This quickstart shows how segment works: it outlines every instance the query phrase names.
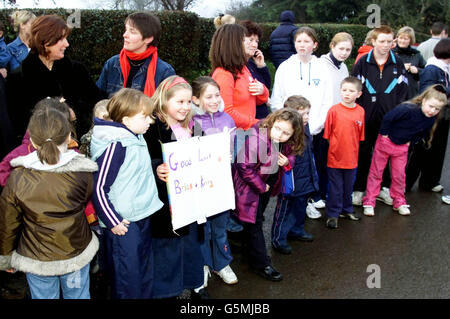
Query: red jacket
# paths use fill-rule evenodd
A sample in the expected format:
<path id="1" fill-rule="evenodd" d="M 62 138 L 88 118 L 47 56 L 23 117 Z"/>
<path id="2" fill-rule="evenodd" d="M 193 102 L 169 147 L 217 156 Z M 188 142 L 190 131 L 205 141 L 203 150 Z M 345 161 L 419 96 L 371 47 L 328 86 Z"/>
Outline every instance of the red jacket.
<path id="1" fill-rule="evenodd" d="M 256 105 L 263 104 L 268 100 L 269 94 L 269 90 L 264 85 L 264 91 L 262 95 L 256 96 L 251 95 L 249 91 L 249 83 L 254 80 L 249 70 L 244 66 L 241 73 L 239 73 L 237 79 L 234 80 L 233 75 L 229 72 L 222 68 L 216 68 L 211 77 L 220 85 L 220 93 L 225 105 L 224 111 L 230 115 L 235 122 L 237 128 L 248 129 L 258 122 L 256 118 Z"/>

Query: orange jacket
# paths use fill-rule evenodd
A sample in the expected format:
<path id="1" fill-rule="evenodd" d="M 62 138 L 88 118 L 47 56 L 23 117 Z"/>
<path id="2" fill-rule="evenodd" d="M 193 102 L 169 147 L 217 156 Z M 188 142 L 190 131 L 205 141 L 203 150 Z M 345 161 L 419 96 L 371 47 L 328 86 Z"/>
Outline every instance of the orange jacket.
<path id="1" fill-rule="evenodd" d="M 225 105 L 224 111 L 232 117 L 235 122 L 237 128 L 248 129 L 259 121 L 255 118 L 256 112 L 256 105 L 264 103 L 268 100 L 269 94 L 268 88 L 264 86 L 264 90 L 263 94 L 256 96 L 251 95 L 249 91 L 249 85 L 251 81 L 256 81 L 252 76 L 252 75 L 245 65 L 235 81 L 231 72 L 219 67 L 214 70 L 212 77 L 220 86 L 220 93 Z"/>

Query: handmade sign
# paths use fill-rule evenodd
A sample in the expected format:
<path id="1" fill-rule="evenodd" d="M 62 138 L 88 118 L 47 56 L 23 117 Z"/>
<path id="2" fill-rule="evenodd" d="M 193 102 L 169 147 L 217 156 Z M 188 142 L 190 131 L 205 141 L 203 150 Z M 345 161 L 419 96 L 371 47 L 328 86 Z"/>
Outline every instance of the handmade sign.
<path id="1" fill-rule="evenodd" d="M 170 170 L 167 184 L 171 209 L 173 230 L 176 230 L 193 222 L 204 223 L 207 217 L 235 208 L 235 201 L 233 184 L 231 172 L 230 151 L 230 134 L 226 132 L 200 137 L 195 137 L 174 142 L 163 144 L 162 148 L 164 160 Z"/>

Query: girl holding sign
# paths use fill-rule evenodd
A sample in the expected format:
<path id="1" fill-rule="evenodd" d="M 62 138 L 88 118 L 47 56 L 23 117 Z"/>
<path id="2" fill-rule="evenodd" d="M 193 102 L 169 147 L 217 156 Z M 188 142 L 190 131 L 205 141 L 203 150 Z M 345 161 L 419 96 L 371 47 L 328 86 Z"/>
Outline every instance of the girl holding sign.
<path id="1" fill-rule="evenodd" d="M 205 76 L 201 76 L 192 82 L 193 92 L 192 101 L 195 114 L 193 118 L 194 130 L 196 136 L 200 133 L 207 135 L 228 131 L 235 128 L 235 123 L 231 116 L 224 112 L 224 104 L 220 94 L 220 87 L 211 77 Z M 202 246 L 202 250 L 205 264 L 204 269 L 204 287 L 207 287 L 208 276 L 210 276 L 209 269 L 212 269 L 226 284 L 236 284 L 238 281 L 237 277 L 229 265 L 232 260 L 232 257 L 228 241 L 226 229 L 230 214 L 228 211 L 209 217 L 205 226 L 205 241 Z"/>
<path id="2" fill-rule="evenodd" d="M 158 178 L 156 179 L 159 197 L 165 205 L 151 217 L 153 239 L 152 243 L 154 258 L 154 269 L 153 298 L 168 298 L 180 295 L 184 289 L 193 289 L 192 298 L 209 298 L 203 286 L 204 281 L 203 258 L 200 247 L 201 243 L 199 239 L 198 226 L 194 223 L 173 231 L 168 193 L 166 184 L 170 168 L 163 161 L 163 156 L 161 144 L 184 139 L 191 137 L 192 133 L 188 126 L 192 117 L 191 109 L 192 87 L 180 76 L 170 76 L 159 85 L 151 99 L 152 106 L 154 110 L 155 123 L 144 136 L 148 145 L 148 150 L 152 159 L 152 167 Z"/>
<path id="3" fill-rule="evenodd" d="M 272 113 L 264 120 L 253 126 L 252 134 L 246 139 L 245 144 L 238 153 L 233 176 L 236 200 L 236 210 L 238 217 L 244 224 L 244 229 L 249 252 L 250 266 L 253 271 L 266 279 L 273 281 L 282 281 L 282 275 L 271 266 L 270 260 L 267 255 L 263 229 L 263 214 L 270 198 L 279 194 L 281 190 L 282 179 L 284 172 L 292 169 L 296 154 L 300 154 L 304 146 L 303 137 L 303 125 L 300 115 L 295 110 L 287 109 L 282 109 Z"/>

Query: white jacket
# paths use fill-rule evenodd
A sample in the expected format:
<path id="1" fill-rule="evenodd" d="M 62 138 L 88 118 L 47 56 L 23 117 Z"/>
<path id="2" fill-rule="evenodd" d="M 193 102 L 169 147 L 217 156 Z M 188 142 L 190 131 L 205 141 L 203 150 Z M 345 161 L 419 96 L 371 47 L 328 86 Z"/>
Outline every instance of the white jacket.
<path id="1" fill-rule="evenodd" d="M 292 55 L 289 59 L 280 64 L 276 72 L 275 77 L 271 100 L 270 102 L 272 110 L 277 110 L 282 108 L 286 99 L 293 95 L 301 95 L 311 102 L 311 108 L 309 116 L 309 126 L 312 136 L 320 133 L 324 126 L 328 110 L 333 104 L 333 89 L 329 72 L 323 63 L 317 57 L 313 56 L 309 63 L 301 63 L 297 55 Z"/>
<path id="2" fill-rule="evenodd" d="M 333 99 L 332 106 L 341 102 L 340 88 L 342 80 L 349 76 L 348 68 L 344 62 L 341 63 L 339 68 L 334 64 L 330 57 L 330 53 L 322 55 L 320 59 L 328 70 L 331 78 L 331 84 L 333 88 Z"/>

